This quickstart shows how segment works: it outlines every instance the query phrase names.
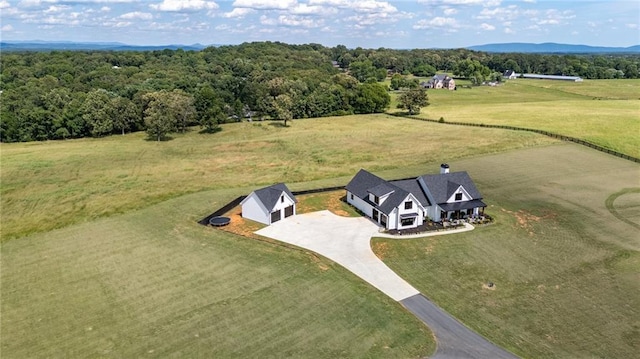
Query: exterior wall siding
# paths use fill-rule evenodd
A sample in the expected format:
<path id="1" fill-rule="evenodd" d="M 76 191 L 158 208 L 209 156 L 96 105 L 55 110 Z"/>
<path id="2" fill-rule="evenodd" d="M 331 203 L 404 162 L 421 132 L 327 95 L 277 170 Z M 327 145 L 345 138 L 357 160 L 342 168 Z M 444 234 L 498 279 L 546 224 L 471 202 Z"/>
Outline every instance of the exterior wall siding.
<path id="1" fill-rule="evenodd" d="M 242 217 L 250 219 L 260 223 L 270 225 L 270 214 L 259 202 L 256 195 L 253 193 L 247 198 L 242 205 Z"/>
<path id="2" fill-rule="evenodd" d="M 355 207 L 369 217 L 372 217 L 372 211 L 373 207 L 366 202 L 355 195 L 354 195 L 348 191 L 347 192 L 347 202 Z"/>

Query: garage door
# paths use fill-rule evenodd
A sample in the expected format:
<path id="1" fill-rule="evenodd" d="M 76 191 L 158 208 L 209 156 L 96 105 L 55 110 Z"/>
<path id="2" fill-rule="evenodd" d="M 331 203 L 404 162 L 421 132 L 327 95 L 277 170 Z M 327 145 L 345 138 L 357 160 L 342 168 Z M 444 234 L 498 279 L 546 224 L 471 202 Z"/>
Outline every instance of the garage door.
<path id="1" fill-rule="evenodd" d="M 278 210 L 271 213 L 271 223 L 274 223 L 280 220 L 281 218 L 281 212 L 282 211 Z"/>
<path id="2" fill-rule="evenodd" d="M 290 206 L 285 208 L 285 218 L 292 216 L 294 213 L 294 206 L 292 205 Z"/>

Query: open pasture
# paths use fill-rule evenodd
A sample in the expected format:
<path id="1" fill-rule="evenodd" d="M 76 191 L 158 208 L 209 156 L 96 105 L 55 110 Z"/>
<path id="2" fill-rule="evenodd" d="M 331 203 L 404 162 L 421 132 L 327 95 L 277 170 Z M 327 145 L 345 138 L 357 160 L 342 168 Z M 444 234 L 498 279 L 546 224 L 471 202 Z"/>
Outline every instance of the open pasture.
<path id="1" fill-rule="evenodd" d="M 373 241 L 373 249 L 393 269 L 432 300 L 466 324 L 496 343 L 523 357 L 542 358 L 583 358 L 588 357 L 631 358 L 640 351 L 640 241 L 638 237 L 640 202 L 640 165 L 575 145 L 567 145 L 523 150 L 450 163 L 452 169 L 463 168 L 471 174 L 489 205 L 486 211 L 494 217 L 494 224 L 461 234 L 399 241 L 378 238 Z M 495 284 L 493 288 L 486 286 L 490 281 Z"/>
<path id="2" fill-rule="evenodd" d="M 417 358 L 432 353 L 436 347 L 429 329 L 394 301 L 330 261 L 301 251 L 234 235 L 195 223 L 200 217 L 246 191 L 245 189 L 216 190 L 183 196 L 145 209 L 5 242 L 2 246 L 1 349 L 3 358 L 101 357 L 132 358 L 200 357 L 213 358 Z"/>
<path id="3" fill-rule="evenodd" d="M 486 86 L 474 87 L 470 89 L 459 87 L 457 91 L 429 90 L 428 94 L 431 105 L 423 109 L 420 117 L 434 119 L 443 118 L 447 121 L 507 125 L 544 130 L 585 140 L 634 157 L 640 157 L 640 80 L 586 80 L 581 83 L 545 80 L 514 79 L 495 87 Z M 399 111 L 393 107 L 392 112 Z"/>
<path id="4" fill-rule="evenodd" d="M 489 129 L 453 128 L 383 115 L 296 120 L 286 129 L 276 122 L 227 124 L 217 135 L 203 135 L 193 131 L 166 142 L 145 141 L 143 133 L 97 139 L 1 144 L 2 160 L 0 169 L 2 216 L 2 239 L 12 238 L 140 208 L 188 193 L 220 188 L 257 187 L 283 181 L 289 183 L 325 180 L 302 188 L 307 189 L 336 183 L 335 178 L 351 176 L 361 168 L 376 170 L 399 168 L 531 146 L 549 144 L 555 141 L 537 135 Z"/>

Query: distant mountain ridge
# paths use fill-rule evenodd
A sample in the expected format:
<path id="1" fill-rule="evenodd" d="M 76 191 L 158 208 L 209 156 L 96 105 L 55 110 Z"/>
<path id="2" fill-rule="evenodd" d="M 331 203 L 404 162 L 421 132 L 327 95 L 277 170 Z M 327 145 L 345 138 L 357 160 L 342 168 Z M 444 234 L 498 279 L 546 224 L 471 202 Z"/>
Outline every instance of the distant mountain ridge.
<path id="1" fill-rule="evenodd" d="M 64 50 L 76 51 L 85 50 L 120 51 L 150 51 L 167 49 L 172 50 L 182 49 L 186 51 L 192 50 L 197 51 L 204 49 L 209 46 L 200 44 L 186 45 L 173 44 L 169 45 L 129 45 L 117 42 L 82 42 L 60 41 L 52 42 L 35 40 L 33 41 L 0 41 L 0 51 L 41 51 Z"/>
<path id="2" fill-rule="evenodd" d="M 640 45 L 625 47 L 609 47 L 597 46 L 551 43 L 497 43 L 472 46 L 467 47 L 467 49 L 484 52 L 503 53 L 640 53 Z"/>
<path id="3" fill-rule="evenodd" d="M 198 51 L 210 46 L 222 46 L 217 44 L 207 45 L 198 44 L 186 45 L 177 44 L 163 45 L 130 45 L 118 42 L 87 42 L 57 41 L 53 42 L 47 41 L 34 40 L 32 41 L 0 41 L 0 51 L 46 51 L 61 50 L 78 51 L 87 50 L 110 51 L 150 51 L 167 49 L 172 50 L 182 49 L 186 51 Z M 625 47 L 609 47 L 552 43 L 495 43 L 493 44 L 477 45 L 466 47 L 466 49 L 492 53 L 557 53 L 562 54 L 575 53 L 573 54 L 586 53 L 600 54 L 609 53 L 640 53 L 640 45 Z"/>

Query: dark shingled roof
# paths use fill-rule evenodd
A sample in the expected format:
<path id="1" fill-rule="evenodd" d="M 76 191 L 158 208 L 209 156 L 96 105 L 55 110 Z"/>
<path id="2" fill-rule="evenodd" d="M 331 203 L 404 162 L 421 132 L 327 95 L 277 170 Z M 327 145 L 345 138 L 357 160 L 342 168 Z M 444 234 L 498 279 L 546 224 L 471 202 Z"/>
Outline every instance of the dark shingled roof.
<path id="1" fill-rule="evenodd" d="M 409 194 L 409 192 L 394 185 L 381 178 L 370 173 L 363 169 L 361 169 L 347 185 L 346 190 L 352 193 L 356 196 L 370 204 L 384 214 L 389 215 L 394 208 L 398 207 Z M 368 193 L 370 192 L 376 195 L 374 192 L 384 192 L 383 195 L 389 193 L 389 190 L 393 191 L 381 205 L 377 205 L 368 199 Z"/>
<path id="2" fill-rule="evenodd" d="M 444 174 L 428 175 L 424 175 L 420 177 L 429 189 L 437 204 L 445 203 L 461 185 L 473 199 L 482 199 L 482 196 L 471 179 L 466 171 L 461 172 L 453 172 Z"/>
<path id="3" fill-rule="evenodd" d="M 367 191 L 376 196 L 381 197 L 391 193 L 395 191 L 393 190 L 396 190 L 387 183 L 382 183 L 370 189 Z"/>
<path id="4" fill-rule="evenodd" d="M 390 183 L 410 193 L 420 202 L 423 207 L 427 207 L 431 205 L 422 188 L 416 179 L 409 179 L 405 180 L 390 181 Z"/>
<path id="5" fill-rule="evenodd" d="M 296 202 L 298 201 L 284 183 L 279 183 L 271 186 L 259 189 L 254 191 L 254 192 L 267 209 L 270 211 L 274 208 L 281 195 L 283 191 L 292 199 Z"/>

